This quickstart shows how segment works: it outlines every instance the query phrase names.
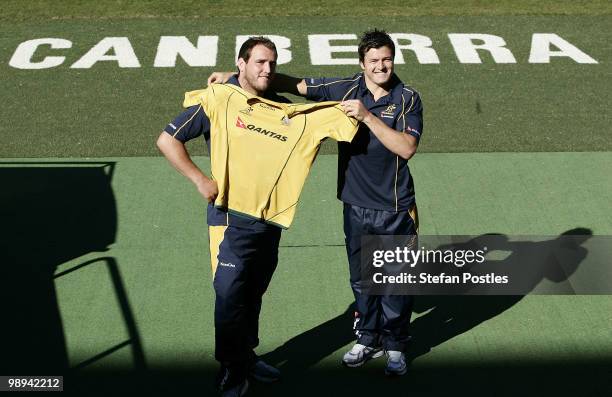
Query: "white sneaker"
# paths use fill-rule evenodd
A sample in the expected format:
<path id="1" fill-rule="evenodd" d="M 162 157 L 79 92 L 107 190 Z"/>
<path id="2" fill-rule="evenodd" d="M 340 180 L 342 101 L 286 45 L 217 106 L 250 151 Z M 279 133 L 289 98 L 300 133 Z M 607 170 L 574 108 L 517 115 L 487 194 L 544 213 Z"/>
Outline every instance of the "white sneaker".
<path id="1" fill-rule="evenodd" d="M 407 366 L 404 353 L 400 351 L 387 351 L 388 358 L 387 363 L 385 370 L 385 374 L 391 376 L 399 376 L 403 375 L 407 373 Z"/>
<path id="2" fill-rule="evenodd" d="M 369 360 L 375 358 L 381 357 L 384 353 L 381 348 L 370 347 L 357 343 L 343 356 L 342 362 L 345 366 L 350 367 L 358 367 L 362 365 Z"/>

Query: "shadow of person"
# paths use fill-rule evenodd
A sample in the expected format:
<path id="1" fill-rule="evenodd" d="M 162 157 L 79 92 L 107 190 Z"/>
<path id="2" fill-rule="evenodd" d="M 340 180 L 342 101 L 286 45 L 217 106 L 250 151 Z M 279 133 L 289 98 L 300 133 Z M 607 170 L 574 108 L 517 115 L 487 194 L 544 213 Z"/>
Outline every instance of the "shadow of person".
<path id="1" fill-rule="evenodd" d="M 355 341 L 351 326 L 354 308 L 351 304 L 343 313 L 291 339 L 261 358 L 283 370 L 283 380 L 276 385 L 252 385 L 252 394 L 266 396 L 307 396 L 322 392 L 326 395 L 345 395 L 348 391 L 362 394 L 381 393 L 399 395 L 445 395 L 464 391 L 476 396 L 488 394 L 509 378 L 517 382 L 504 385 L 505 391 L 499 389 L 497 394 L 506 395 L 518 394 L 539 396 L 558 395 L 572 386 L 566 382 L 555 382 L 559 376 L 570 379 L 572 384 L 587 384 L 592 390 L 599 390 L 607 377 L 602 375 L 602 363 L 596 362 L 556 363 L 526 362 L 515 365 L 494 363 L 481 366 L 461 365 L 441 359 L 422 367 L 412 368 L 406 376 L 391 382 L 382 375 L 383 360 L 354 369 L 343 368 L 340 364 L 316 365 L 339 349 Z M 406 358 L 411 361 L 443 343 L 504 312 L 522 299 L 523 295 L 460 295 L 456 296 L 417 296 L 414 311 L 423 315 L 412 322 L 413 341 Z M 524 281 L 525 294 L 536 287 L 544 280 L 563 284 L 578 268 L 588 253 L 582 245 L 593 234 L 589 229 L 577 228 L 563 233 L 559 238 L 541 242 L 518 241 L 510 242 L 504 235 L 496 235 L 492 242 L 485 234 L 462 244 L 453 244 L 454 249 L 474 248 L 486 241 L 492 251 L 506 252 L 507 256 L 499 260 L 499 266 L 520 268 L 520 264 L 535 261 L 548 261 L 551 266 L 533 267 Z M 478 383 L 473 381 L 475 369 L 482 376 Z M 528 261 L 524 254 L 536 255 Z M 568 245 L 567 236 L 575 236 Z"/>
<path id="2" fill-rule="evenodd" d="M 262 359 L 270 364 L 277 366 L 285 373 L 301 372 L 314 365 L 337 350 L 355 339 L 355 335 L 351 327 L 351 323 L 354 318 L 354 304 L 350 304 L 343 313 L 303 333 L 292 338 L 274 350 L 262 356 Z"/>
<path id="3" fill-rule="evenodd" d="M 0 193 L 0 216 L 2 220 L 0 242 L 0 300 L 3 310 L 2 343 L 7 348 L 3 350 L 0 371 L 5 374 L 65 373 L 69 365 L 63 328 L 54 281 L 56 270 L 59 265 L 88 253 L 106 251 L 115 240 L 117 225 L 117 210 L 111 184 L 114 163 L 72 163 L 68 162 L 40 163 L 12 163 L 0 163 L 0 183 L 3 187 Z"/>
<path id="4" fill-rule="evenodd" d="M 507 257 L 498 261 L 496 265 L 510 270 L 511 278 L 520 276 L 522 287 L 527 294 L 543 280 L 547 279 L 557 283 L 566 283 L 568 277 L 573 274 L 587 254 L 587 250 L 581 246 L 592 234 L 591 229 L 577 228 L 565 232 L 556 239 L 540 242 L 518 241 L 510 242 L 506 236 L 492 234 L 479 236 L 465 243 L 439 246 L 440 250 L 452 249 L 457 250 L 476 249 L 486 243 L 490 251 L 509 252 Z M 406 358 L 410 361 L 428 352 L 431 348 L 467 331 L 481 323 L 500 314 L 520 301 L 524 295 L 494 295 L 495 292 L 502 294 L 507 293 L 502 287 L 499 291 L 493 291 L 477 287 L 461 292 L 472 295 L 434 296 L 423 295 L 415 299 L 414 312 L 424 314 L 412 322 L 411 331 L 413 338 Z M 280 368 L 286 373 L 302 372 L 356 339 L 351 327 L 355 305 L 351 304 L 343 313 L 303 333 L 292 338 L 274 350 L 262 356 L 265 361 Z M 575 236 L 570 247 L 565 236 Z M 547 266 L 534 266 L 539 263 L 547 263 Z M 489 296 L 475 295 L 489 293 Z"/>
<path id="5" fill-rule="evenodd" d="M 490 286 L 483 287 L 479 286 L 471 287 L 461 291 L 464 295 L 428 295 L 418 296 L 415 300 L 414 312 L 423 314 L 412 322 L 411 331 L 413 338 L 407 354 L 407 360 L 411 361 L 443 343 L 506 311 L 520 301 L 526 294 L 538 289 L 539 293 L 555 291 L 557 293 L 570 294 L 574 292 L 568 279 L 577 269 L 589 252 L 581 245 L 592 236 L 592 230 L 585 228 L 576 228 L 564 232 L 556 239 L 538 242 L 522 241 L 509 241 L 506 236 L 490 234 L 480 236 L 466 243 L 441 246 L 437 248 L 443 250 L 451 248 L 455 250 L 487 246 L 489 253 L 496 251 L 508 253 L 508 256 L 494 263 L 495 268 L 503 270 L 513 282 L 506 285 Z M 547 279 L 556 285 L 540 288 L 541 283 Z M 485 274 L 485 269 L 476 267 L 472 269 L 481 274 Z M 488 261 L 479 266 L 485 266 L 492 262 Z M 521 291 L 520 295 L 516 294 L 517 289 Z"/>

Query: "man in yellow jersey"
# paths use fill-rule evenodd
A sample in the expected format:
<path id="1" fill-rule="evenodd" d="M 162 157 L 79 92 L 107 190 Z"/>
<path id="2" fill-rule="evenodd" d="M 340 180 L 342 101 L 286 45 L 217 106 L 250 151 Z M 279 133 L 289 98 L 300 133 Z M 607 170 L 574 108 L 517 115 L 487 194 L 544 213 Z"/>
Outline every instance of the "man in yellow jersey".
<path id="1" fill-rule="evenodd" d="M 208 218 L 215 291 L 215 357 L 222 364 L 217 383 L 224 396 L 239 396 L 246 392 L 248 386 L 247 375 L 261 381 L 273 381 L 279 379 L 280 371 L 258 359 L 253 350 L 258 344 L 258 321 L 262 297 L 276 267 L 281 229 L 290 226 L 301 189 L 322 140 L 328 137 L 349 142 L 357 131 L 357 121 L 344 115 L 342 108 L 336 103 L 301 105 L 285 104 L 284 98 L 264 95 L 274 75 L 277 54 L 273 44 L 262 37 L 248 39 L 239 52 L 239 73 L 230 84 L 214 85 L 204 90 L 188 92 L 183 105 L 189 109 L 168 125 L 158 140 L 159 148 L 175 167 L 192 181 L 209 204 Z M 208 138 L 212 178 L 207 177 L 190 159 L 184 147 L 184 141 L 203 134 Z"/>
<path id="2" fill-rule="evenodd" d="M 344 228 L 350 275 L 350 284 L 354 294 L 357 309 L 354 328 L 358 337 L 357 343 L 343 356 L 343 364 L 349 367 L 361 366 L 370 359 L 381 356 L 384 350 L 387 354 L 386 375 L 403 375 L 408 371 L 404 353 L 410 338 L 409 329 L 413 297 L 399 295 L 373 296 L 364 292 L 361 277 L 361 235 L 417 235 L 418 221 L 413 180 L 407 161 L 415 154 L 422 131 L 422 104 L 418 92 L 403 83 L 394 73 L 395 44 L 385 31 L 375 30 L 363 33 L 358 48 L 359 61 L 362 71 L 347 78 L 297 78 L 281 75 L 275 80 L 271 89 L 303 96 L 316 101 L 340 100 L 346 113 L 362 121 L 362 128 L 351 143 L 338 143 L 338 197 L 344 204 Z M 209 78 L 209 82 L 226 80 L 229 74 L 215 73 Z"/>

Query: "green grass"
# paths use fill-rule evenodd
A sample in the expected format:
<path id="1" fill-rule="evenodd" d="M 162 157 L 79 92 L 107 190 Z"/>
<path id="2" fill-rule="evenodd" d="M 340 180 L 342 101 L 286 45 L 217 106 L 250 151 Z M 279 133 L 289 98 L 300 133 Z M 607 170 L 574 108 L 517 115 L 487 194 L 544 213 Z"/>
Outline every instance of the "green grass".
<path id="1" fill-rule="evenodd" d="M 400 77 L 421 92 L 425 108 L 425 126 L 420 152 L 456 152 L 611 151 L 608 103 L 612 102 L 612 73 L 609 66 L 612 56 L 610 41 L 612 16 L 507 16 L 461 17 L 446 16 L 421 18 L 305 17 L 296 25 L 293 18 L 255 17 L 247 27 L 234 18 L 220 17 L 205 22 L 192 18 L 174 26 L 162 18 L 122 20 L 70 20 L 5 24 L 0 27 L 0 92 L 4 100 L 0 112 L 0 157 L 60 157 L 145 156 L 158 155 L 154 142 L 161 129 L 179 113 L 184 91 L 202 87 L 212 70 L 232 70 L 236 35 L 257 32 L 285 35 L 292 40 L 293 61 L 278 67 L 279 71 L 299 76 L 344 76 L 354 74 L 359 68 L 351 66 L 310 66 L 307 35 L 311 33 L 360 33 L 367 25 L 384 26 L 391 32 L 413 32 L 430 36 L 441 62 L 436 65 L 421 65 L 407 52 L 407 64 L 395 68 Z M 200 35 L 220 35 L 217 67 L 190 67 L 180 60 L 175 68 L 165 69 L 152 67 L 159 38 L 163 35 L 184 35 L 193 41 Z M 486 54 L 482 64 L 468 65 L 459 63 L 447 36 L 448 32 L 483 32 L 502 36 L 517 59 L 517 64 L 496 64 Z M 7 65 L 19 42 L 37 37 L 63 37 L 73 41 L 73 49 L 52 51 L 41 49 L 39 56 L 55 54 L 66 56 L 64 65 L 46 70 L 17 70 Z M 68 67 L 105 36 L 128 36 L 143 67 L 136 69 L 120 69 L 115 62 L 100 62 L 90 69 L 76 70 Z M 570 59 L 553 59 L 550 64 L 527 64 L 533 32 L 555 32 L 599 61 L 596 65 L 577 64 Z M 194 154 L 204 154 L 204 144 L 200 140 L 190 146 Z M 322 153 L 333 153 L 336 149 L 330 141 Z M 251 26 L 266 27 L 254 30 Z"/>
<path id="2" fill-rule="evenodd" d="M 346 16 L 349 9 L 352 16 L 368 16 L 372 15 L 413 17 L 418 16 L 475 15 L 485 16 L 498 15 L 607 15 L 612 13 L 612 5 L 606 0 L 575 1 L 567 0 L 505 0 L 501 1 L 471 0 L 429 0 L 413 3 L 395 0 L 374 5 L 366 2 L 356 2 L 348 0 L 332 1 L 317 0 L 291 3 L 277 0 L 261 2 L 254 6 L 238 0 L 221 1 L 217 0 L 186 0 L 171 2 L 160 0 L 129 1 L 123 0 L 76 0 L 72 1 L 60 0 L 32 0 L 25 3 L 21 0 L 4 0 L 0 21 L 12 23 L 23 21 L 45 21 L 49 19 L 63 19 L 144 18 L 192 18 L 228 16 L 237 17 L 266 16 L 272 17 L 293 16 Z"/>

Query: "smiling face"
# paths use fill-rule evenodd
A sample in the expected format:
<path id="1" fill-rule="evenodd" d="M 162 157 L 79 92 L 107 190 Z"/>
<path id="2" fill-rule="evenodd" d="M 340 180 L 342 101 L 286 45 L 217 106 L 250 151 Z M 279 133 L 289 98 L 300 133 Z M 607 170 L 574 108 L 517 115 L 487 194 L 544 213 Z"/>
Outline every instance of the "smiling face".
<path id="1" fill-rule="evenodd" d="M 393 75 L 394 64 L 393 61 L 393 53 L 391 49 L 385 45 L 379 48 L 371 48 L 364 54 L 364 58 L 360 65 L 363 71 L 366 80 L 379 86 L 385 88 L 390 81 Z"/>
<path id="2" fill-rule="evenodd" d="M 253 94 L 261 96 L 268 88 L 275 75 L 276 61 L 276 53 L 272 50 L 263 45 L 256 45 L 251 49 L 250 56 L 246 62 L 243 58 L 239 58 L 237 65 L 240 72 L 239 79 L 241 86 L 244 90 Z"/>

